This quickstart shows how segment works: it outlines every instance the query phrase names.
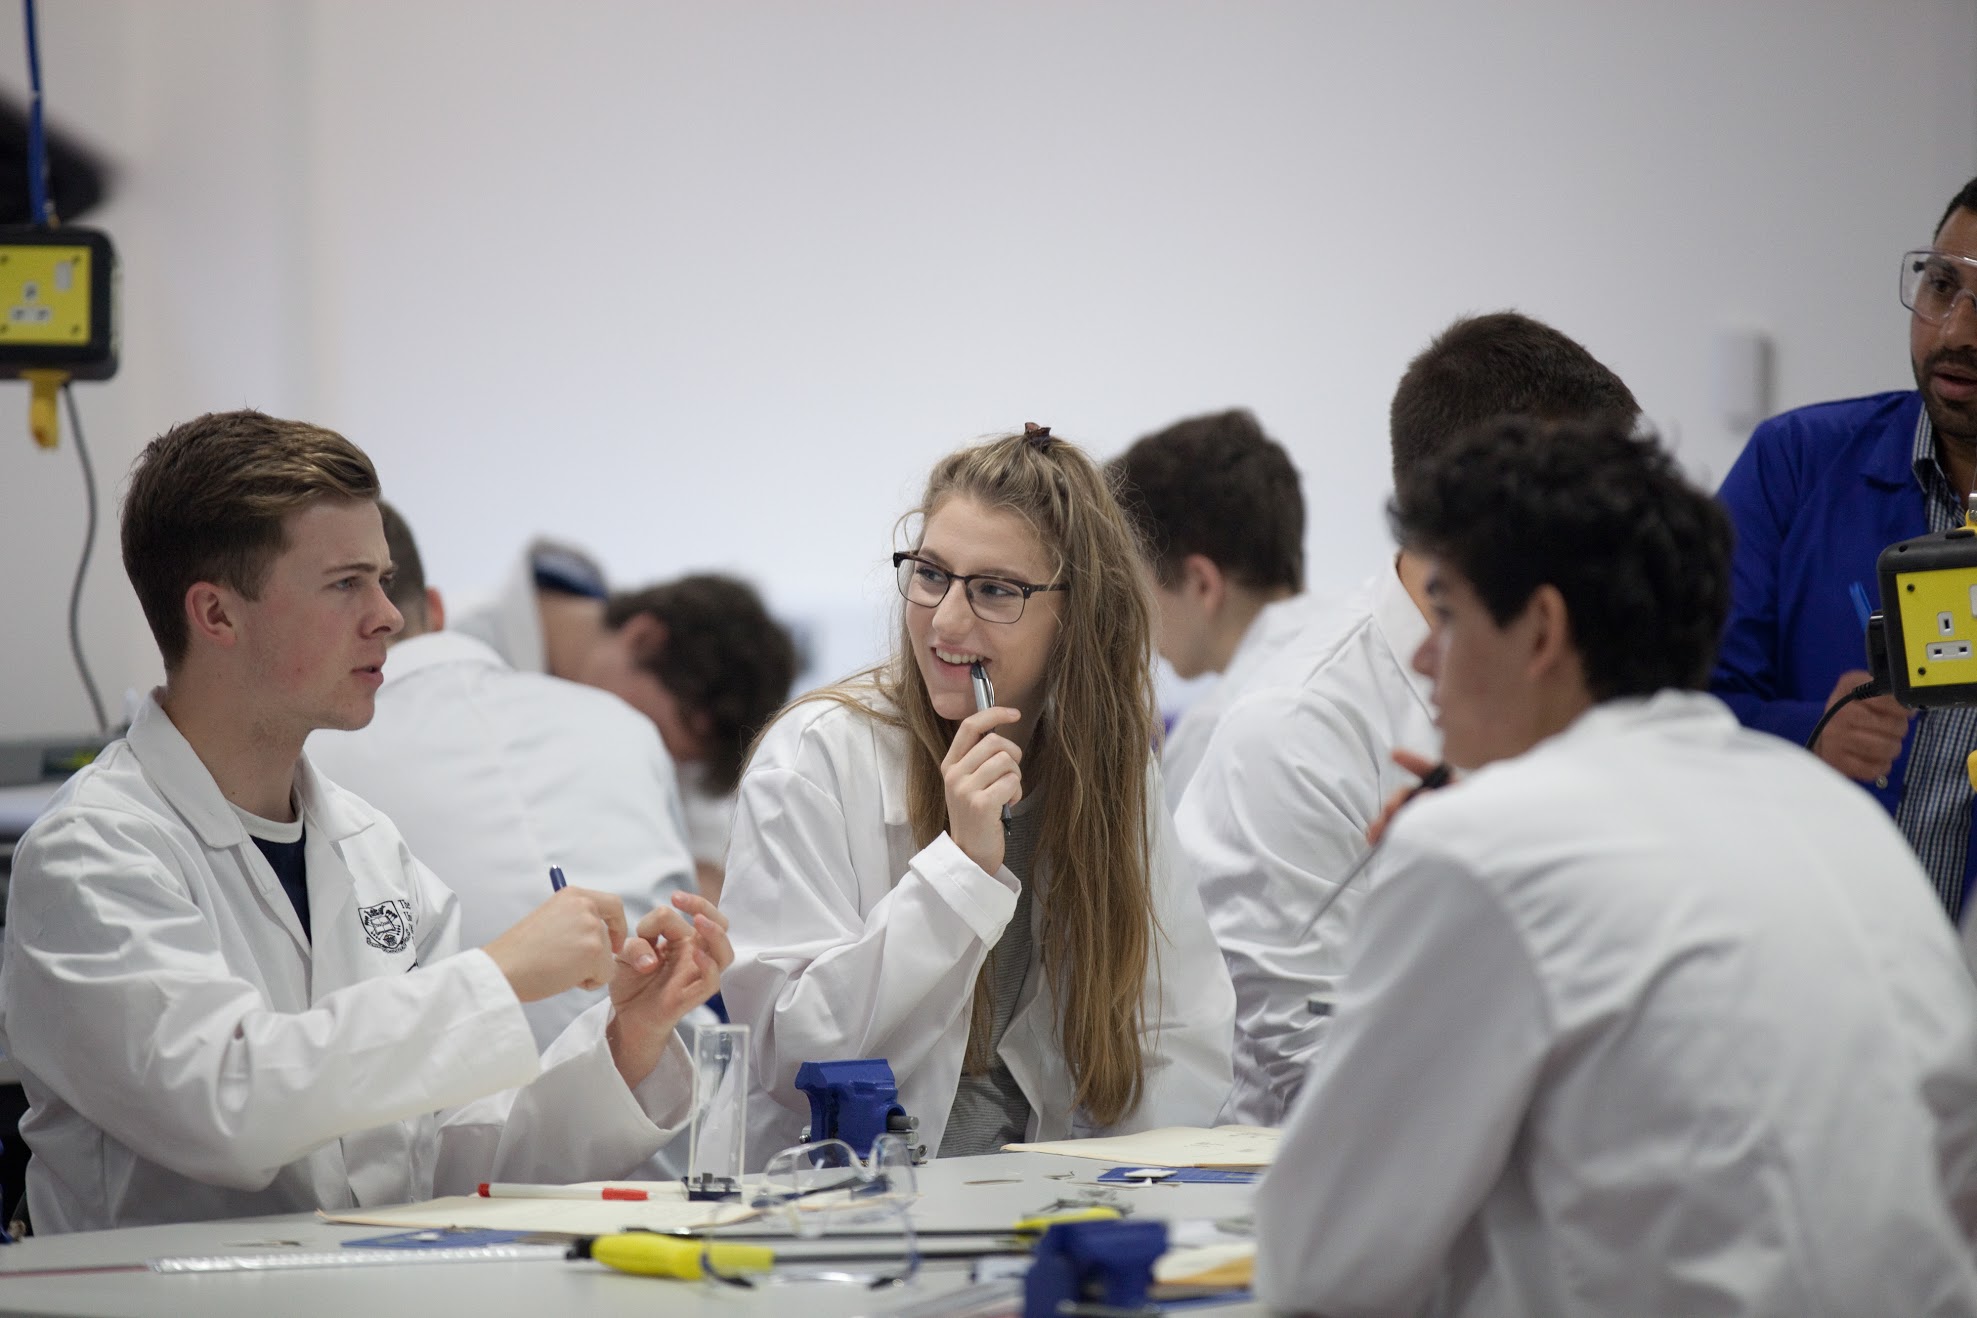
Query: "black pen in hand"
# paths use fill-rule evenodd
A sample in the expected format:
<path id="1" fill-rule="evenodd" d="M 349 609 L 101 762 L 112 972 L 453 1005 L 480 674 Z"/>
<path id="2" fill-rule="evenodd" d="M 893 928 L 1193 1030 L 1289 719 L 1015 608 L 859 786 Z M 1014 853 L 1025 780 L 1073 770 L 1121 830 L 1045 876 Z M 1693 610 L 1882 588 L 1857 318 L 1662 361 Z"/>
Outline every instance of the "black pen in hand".
<path id="1" fill-rule="evenodd" d="M 1301 943 L 1308 937 L 1319 921 L 1332 905 L 1368 866 L 1379 851 L 1379 842 L 1375 841 L 1368 849 L 1339 879 L 1300 932 L 1296 942 Z M 1452 780 L 1452 771 L 1444 761 L 1434 765 L 1413 788 L 1406 791 L 1389 811 L 1385 812 L 1385 820 L 1390 824 L 1393 815 L 1420 794 L 1446 786 Z"/>

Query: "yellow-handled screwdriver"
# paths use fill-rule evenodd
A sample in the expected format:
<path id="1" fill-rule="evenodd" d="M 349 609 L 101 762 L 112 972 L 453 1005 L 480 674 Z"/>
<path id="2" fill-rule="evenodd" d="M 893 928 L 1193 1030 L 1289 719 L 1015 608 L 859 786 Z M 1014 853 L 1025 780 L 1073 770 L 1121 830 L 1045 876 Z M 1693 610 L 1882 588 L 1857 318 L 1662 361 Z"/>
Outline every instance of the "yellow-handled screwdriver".
<path id="1" fill-rule="evenodd" d="M 1013 1228 L 1018 1237 L 1026 1238 L 1040 1235 L 1053 1225 L 1081 1222 L 1118 1220 L 1125 1216 L 1119 1208 L 1095 1204 L 1087 1206 L 1038 1214 L 1019 1219 Z"/>
<path id="2" fill-rule="evenodd" d="M 774 1251 L 766 1246 L 722 1242 L 636 1231 L 579 1239 L 571 1246 L 571 1258 L 588 1258 L 627 1274 L 695 1280 L 704 1276 L 708 1267 L 720 1274 L 730 1276 L 771 1271 L 774 1263 Z"/>
<path id="3" fill-rule="evenodd" d="M 578 1238 L 570 1247 L 569 1258 L 594 1260 L 618 1271 L 637 1275 L 696 1280 L 713 1273 L 727 1278 L 772 1272 L 776 1261 L 775 1251 L 768 1246 L 642 1231 Z M 1115 1207 L 1094 1205 L 1030 1216 L 1019 1220 L 1012 1229 L 1018 1245 L 967 1250 L 967 1254 L 1024 1253 L 1029 1241 L 1052 1225 L 1065 1222 L 1119 1219 L 1123 1214 Z M 806 1253 L 798 1262 L 812 1263 L 832 1260 L 835 1256 Z M 855 1252 L 847 1258 L 862 1259 L 870 1255 Z"/>

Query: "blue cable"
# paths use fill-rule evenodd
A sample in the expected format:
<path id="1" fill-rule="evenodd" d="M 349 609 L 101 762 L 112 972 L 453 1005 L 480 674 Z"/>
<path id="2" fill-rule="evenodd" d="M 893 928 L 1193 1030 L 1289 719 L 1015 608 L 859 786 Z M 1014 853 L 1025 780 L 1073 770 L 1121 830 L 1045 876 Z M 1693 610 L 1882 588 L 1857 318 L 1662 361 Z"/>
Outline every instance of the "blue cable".
<path id="1" fill-rule="evenodd" d="M 47 164 L 43 128 L 41 83 L 39 66 L 35 0 L 23 0 L 26 32 L 26 49 L 29 68 L 31 95 L 28 140 L 28 164 L 31 220 L 36 227 L 47 227 L 50 220 L 50 206 L 47 188 Z"/>

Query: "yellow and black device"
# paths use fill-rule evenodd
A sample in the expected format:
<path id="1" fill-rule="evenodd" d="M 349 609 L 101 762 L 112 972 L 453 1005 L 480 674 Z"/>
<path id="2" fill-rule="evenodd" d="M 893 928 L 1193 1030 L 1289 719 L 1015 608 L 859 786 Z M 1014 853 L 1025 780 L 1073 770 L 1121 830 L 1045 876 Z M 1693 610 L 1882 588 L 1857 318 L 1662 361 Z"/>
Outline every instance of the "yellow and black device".
<path id="1" fill-rule="evenodd" d="M 0 379 L 26 379 L 31 385 L 30 428 L 37 443 L 52 449 L 59 435 L 56 406 L 58 390 L 71 379 L 100 380 L 114 376 L 118 364 L 117 267 L 114 249 L 106 233 L 82 227 L 0 227 Z"/>
<path id="2" fill-rule="evenodd" d="M 1911 708 L 1977 705 L 1977 520 L 1967 520 L 1964 526 L 1899 542 L 1884 549 L 1876 560 L 1882 610 L 1871 619 L 1868 635 L 1868 658 L 1874 678 L 1902 704 Z"/>

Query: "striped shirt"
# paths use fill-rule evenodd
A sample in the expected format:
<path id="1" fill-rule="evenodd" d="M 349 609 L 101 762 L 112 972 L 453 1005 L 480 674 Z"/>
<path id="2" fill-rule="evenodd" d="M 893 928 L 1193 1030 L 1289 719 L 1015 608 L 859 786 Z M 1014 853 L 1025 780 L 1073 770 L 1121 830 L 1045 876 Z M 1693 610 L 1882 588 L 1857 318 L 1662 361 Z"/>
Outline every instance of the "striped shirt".
<path id="1" fill-rule="evenodd" d="M 1934 707 L 1921 710 L 1915 718 L 1902 793 L 1895 815 L 1897 825 L 1914 848 L 1952 920 L 1960 921 L 1965 898 L 1964 879 L 1971 822 L 1972 790 L 1965 759 L 1977 745 L 1977 707 Z M 1913 449 L 1913 469 L 1924 494 L 1930 533 L 1941 533 L 1965 523 L 1965 495 L 1953 489 L 1938 460 L 1931 423 L 1925 408 L 1918 418 Z"/>

